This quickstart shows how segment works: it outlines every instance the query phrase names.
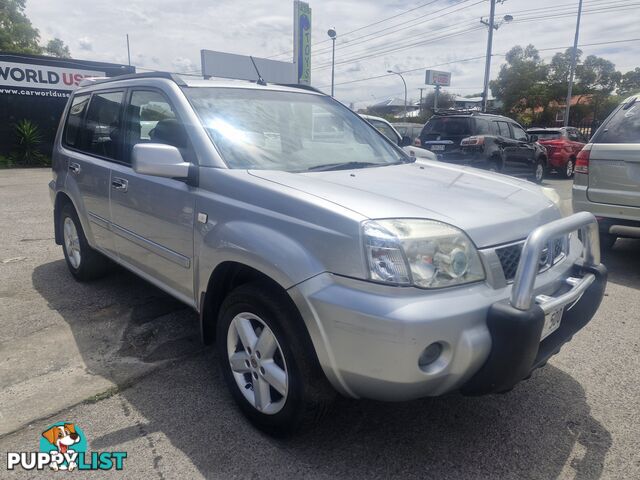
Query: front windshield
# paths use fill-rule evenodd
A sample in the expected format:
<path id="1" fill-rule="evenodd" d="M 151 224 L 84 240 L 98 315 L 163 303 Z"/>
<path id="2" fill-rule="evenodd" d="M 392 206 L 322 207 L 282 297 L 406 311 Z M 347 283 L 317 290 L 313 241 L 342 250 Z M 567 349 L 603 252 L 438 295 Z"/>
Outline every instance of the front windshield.
<path id="1" fill-rule="evenodd" d="M 208 133 L 227 165 L 234 169 L 260 169 L 294 171 L 329 169 L 334 165 L 373 166 L 399 163 L 410 160 L 387 142 L 372 128 L 358 116 L 331 98 L 313 94 L 267 90 L 232 88 L 184 88 L 185 93 L 199 116 Z"/>

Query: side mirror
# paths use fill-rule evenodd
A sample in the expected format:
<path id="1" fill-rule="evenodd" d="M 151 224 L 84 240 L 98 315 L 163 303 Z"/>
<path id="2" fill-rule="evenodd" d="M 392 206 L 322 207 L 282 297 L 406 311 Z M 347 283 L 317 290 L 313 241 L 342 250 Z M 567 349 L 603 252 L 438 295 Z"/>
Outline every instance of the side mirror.
<path id="1" fill-rule="evenodd" d="M 170 145 L 153 143 L 141 143 L 134 146 L 132 152 L 132 167 L 135 172 L 146 175 L 171 178 L 187 178 L 189 174 L 190 163 L 184 162 L 183 158 L 179 150 L 175 147 Z"/>
<path id="2" fill-rule="evenodd" d="M 534 134 L 530 134 L 529 137 L 529 141 L 530 143 L 534 143 L 538 141 L 538 136 Z"/>
<path id="3" fill-rule="evenodd" d="M 399 146 L 401 147 L 410 146 L 412 143 L 412 141 L 410 137 L 406 136 L 402 136 L 401 141 L 400 139 Z"/>

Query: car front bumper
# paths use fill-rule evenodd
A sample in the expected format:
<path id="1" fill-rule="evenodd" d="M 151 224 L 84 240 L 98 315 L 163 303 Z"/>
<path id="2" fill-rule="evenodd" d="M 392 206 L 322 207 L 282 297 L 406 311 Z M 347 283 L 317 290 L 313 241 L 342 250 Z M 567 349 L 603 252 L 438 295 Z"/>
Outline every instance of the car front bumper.
<path id="1" fill-rule="evenodd" d="M 329 380 L 338 391 L 347 396 L 393 401 L 440 395 L 457 389 L 468 395 L 508 390 L 540 366 L 590 320 L 600 304 L 606 283 L 606 269 L 600 264 L 597 230 L 593 216 L 584 213 L 559 220 L 533 231 L 524 247 L 518 274 L 514 283 L 497 289 L 485 282 L 434 291 L 386 286 L 324 273 L 299 284 L 289 290 L 302 315 L 314 345 L 320 364 Z M 545 241 L 558 234 L 581 229 L 586 240 L 583 256 L 574 251 L 562 262 L 542 273 L 529 269 L 534 257 L 536 267 Z M 565 307 L 559 328 L 540 343 L 545 314 L 559 306 Z M 435 361 L 421 367 L 418 360 L 426 348 L 435 342 L 440 343 L 441 353 Z"/>

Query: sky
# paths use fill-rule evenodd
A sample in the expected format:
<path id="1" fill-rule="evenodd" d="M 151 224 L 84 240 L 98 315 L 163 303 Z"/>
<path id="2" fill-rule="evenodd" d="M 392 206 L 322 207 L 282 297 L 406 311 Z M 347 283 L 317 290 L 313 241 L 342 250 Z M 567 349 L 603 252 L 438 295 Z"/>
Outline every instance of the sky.
<path id="1" fill-rule="evenodd" d="M 446 90 L 457 95 L 471 95 L 482 91 L 488 29 L 479 22 L 489 14 L 489 0 L 308 0 L 312 10 L 312 85 L 329 93 L 331 81 L 331 45 L 326 32 L 331 26 L 337 30 L 335 83 L 336 99 L 359 108 L 392 97 L 403 97 L 404 89 L 401 79 L 386 70 L 405 71 L 409 99 L 418 100 L 422 86 L 425 95 L 434 88 L 424 85 L 424 71 L 427 67 L 452 72 L 452 85 Z M 91 0 L 27 0 L 27 14 L 45 41 L 58 36 L 68 45 L 74 58 L 127 64 L 126 33 L 130 36 L 132 64 L 142 69 L 197 73 L 200 67 L 200 49 L 208 49 L 292 61 L 293 0 Z M 578 0 L 505 0 L 496 6 L 496 20 L 512 15 L 514 21 L 500 25 L 494 36 L 491 78 L 495 78 L 504 59 L 503 54 L 515 45 L 535 44 L 545 59 L 573 44 Z M 584 56 L 592 54 L 605 57 L 615 63 L 618 70 L 625 72 L 640 65 L 640 0 L 585 0 L 579 42 Z M 602 44 L 631 39 L 635 41 Z"/>

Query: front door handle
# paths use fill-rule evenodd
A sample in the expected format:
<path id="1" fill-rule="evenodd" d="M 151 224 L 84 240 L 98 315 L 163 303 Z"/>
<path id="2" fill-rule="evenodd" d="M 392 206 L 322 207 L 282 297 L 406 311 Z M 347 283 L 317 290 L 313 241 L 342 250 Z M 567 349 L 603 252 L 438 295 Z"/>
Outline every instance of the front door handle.
<path id="1" fill-rule="evenodd" d="M 126 192 L 128 188 L 128 181 L 124 179 L 120 178 L 114 178 L 111 183 L 113 189 L 124 192 Z"/>
<path id="2" fill-rule="evenodd" d="M 74 162 L 70 162 L 68 166 L 68 168 L 72 173 L 77 174 L 79 173 L 81 169 L 79 164 Z"/>

